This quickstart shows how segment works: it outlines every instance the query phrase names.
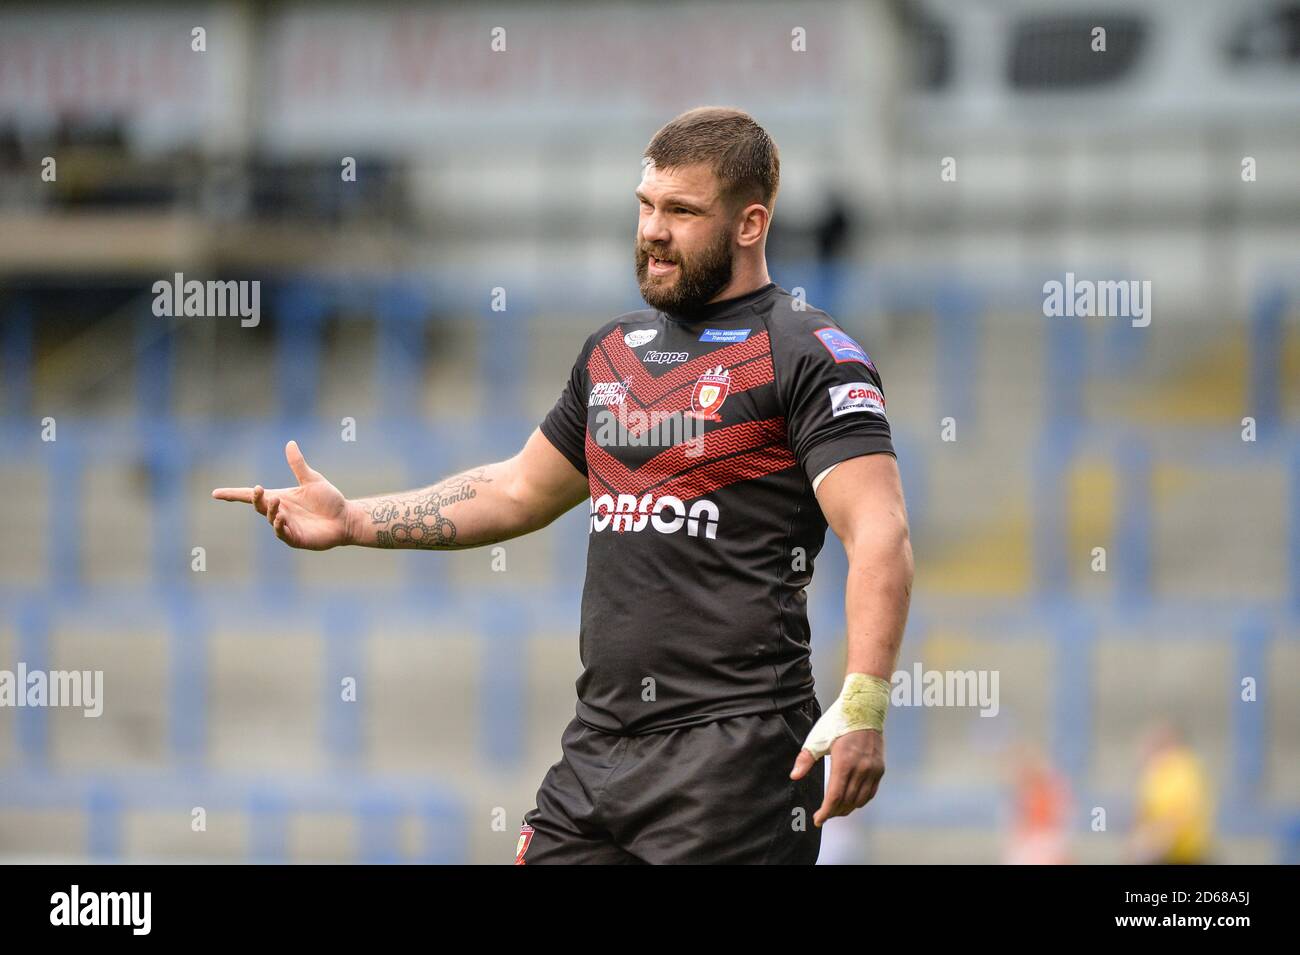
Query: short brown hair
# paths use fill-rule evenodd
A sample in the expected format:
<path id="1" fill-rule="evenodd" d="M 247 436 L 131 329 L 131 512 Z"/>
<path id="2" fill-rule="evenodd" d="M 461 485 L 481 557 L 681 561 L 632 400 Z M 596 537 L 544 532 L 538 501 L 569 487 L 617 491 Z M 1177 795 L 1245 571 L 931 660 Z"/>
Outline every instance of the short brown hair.
<path id="1" fill-rule="evenodd" d="M 697 163 L 707 163 L 721 182 L 723 198 L 729 202 L 743 204 L 760 202 L 771 210 L 779 187 L 780 162 L 777 146 L 767 132 L 742 110 L 723 107 L 698 107 L 680 115 L 661 128 L 650 141 L 644 155 L 660 168 L 674 168 Z"/>

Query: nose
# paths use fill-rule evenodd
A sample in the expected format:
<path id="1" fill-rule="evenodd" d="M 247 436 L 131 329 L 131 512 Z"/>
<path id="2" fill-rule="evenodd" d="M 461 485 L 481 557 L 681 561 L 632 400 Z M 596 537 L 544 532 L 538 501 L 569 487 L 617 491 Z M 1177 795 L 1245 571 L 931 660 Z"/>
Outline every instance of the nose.
<path id="1" fill-rule="evenodd" d="M 670 233 L 663 220 L 656 211 L 643 218 L 640 224 L 641 235 L 644 242 L 660 245 L 666 245 L 670 238 Z"/>

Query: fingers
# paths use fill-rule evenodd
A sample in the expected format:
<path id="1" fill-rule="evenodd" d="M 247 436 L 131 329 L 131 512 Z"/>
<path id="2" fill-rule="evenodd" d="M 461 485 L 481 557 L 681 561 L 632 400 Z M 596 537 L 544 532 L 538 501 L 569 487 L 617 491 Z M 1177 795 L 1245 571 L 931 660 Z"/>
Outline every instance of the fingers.
<path id="1" fill-rule="evenodd" d="M 882 765 L 860 764 L 844 756 L 837 761 L 832 755 L 830 776 L 822 805 L 814 815 L 813 824 L 819 828 L 830 818 L 847 815 L 865 806 L 876 795 L 884 770 Z"/>
<path id="2" fill-rule="evenodd" d="M 845 802 L 850 810 L 861 808 L 866 805 L 875 794 L 878 787 L 880 777 L 869 770 L 860 770 L 854 774 L 850 784 L 846 787 Z"/>
<path id="3" fill-rule="evenodd" d="M 278 489 L 269 491 L 259 485 L 252 488 L 219 488 L 213 490 L 212 495 L 214 499 L 252 504 L 257 511 L 265 516 L 280 540 L 292 546 L 297 546 L 295 533 L 290 525 L 286 511 L 292 509 L 292 503 L 287 507 L 281 507 L 285 504 L 284 493 L 294 489 Z"/>
<path id="4" fill-rule="evenodd" d="M 213 499 L 233 502 L 252 503 L 254 489 L 249 487 L 233 487 L 231 488 L 219 488 L 215 489 L 210 493 Z"/>
<path id="5" fill-rule="evenodd" d="M 294 489 L 284 488 L 268 490 L 259 485 L 252 488 L 219 488 L 213 490 L 212 495 L 214 499 L 252 504 L 259 513 L 268 516 L 268 521 L 273 518 L 268 512 L 271 505 L 280 502 L 283 494 Z"/>
<path id="6" fill-rule="evenodd" d="M 301 485 L 319 477 L 319 474 L 309 467 L 296 442 L 291 440 L 286 444 L 285 451 L 287 462 L 295 477 Z"/>
<path id="7" fill-rule="evenodd" d="M 291 530 L 289 526 L 287 516 L 282 513 L 278 513 L 272 520 L 272 525 L 276 535 L 279 539 L 290 546 L 294 546 L 294 538 Z"/>
<path id="8" fill-rule="evenodd" d="M 790 776 L 791 780 L 798 780 L 804 777 L 808 772 L 816 763 L 817 759 L 808 749 L 801 749 L 797 757 Z"/>
<path id="9" fill-rule="evenodd" d="M 212 490 L 212 498 L 219 500 L 239 502 L 252 504 L 257 511 L 265 516 L 279 539 L 288 545 L 296 547 L 297 536 L 289 522 L 287 511 L 294 509 L 291 502 L 287 506 L 283 495 L 294 490 L 291 488 L 268 491 L 260 485 L 250 488 L 220 488 Z"/>
<path id="10" fill-rule="evenodd" d="M 823 802 L 815 814 L 813 821 L 815 827 L 820 827 L 831 817 L 844 814 L 842 805 L 844 796 L 847 772 L 841 768 L 832 759 L 832 769 Z"/>
<path id="11" fill-rule="evenodd" d="M 235 502 L 252 503 L 261 513 L 266 514 L 266 509 L 258 504 L 259 492 L 264 492 L 260 485 L 254 488 L 244 487 L 228 487 L 214 489 L 211 493 L 212 499 Z M 285 447 L 286 460 L 295 477 L 300 485 L 320 477 L 307 463 L 295 441 L 289 441 Z"/>

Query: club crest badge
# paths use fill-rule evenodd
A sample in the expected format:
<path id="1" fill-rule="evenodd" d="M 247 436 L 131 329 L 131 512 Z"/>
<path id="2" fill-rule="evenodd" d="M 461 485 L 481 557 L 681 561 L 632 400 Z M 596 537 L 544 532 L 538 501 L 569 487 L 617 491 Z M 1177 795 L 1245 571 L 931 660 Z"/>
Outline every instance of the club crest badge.
<path id="1" fill-rule="evenodd" d="M 700 376 L 694 386 L 691 396 L 691 411 L 685 412 L 687 416 L 703 420 L 720 421 L 721 417 L 718 412 L 729 392 L 730 382 L 730 373 L 720 365 L 710 369 Z"/>

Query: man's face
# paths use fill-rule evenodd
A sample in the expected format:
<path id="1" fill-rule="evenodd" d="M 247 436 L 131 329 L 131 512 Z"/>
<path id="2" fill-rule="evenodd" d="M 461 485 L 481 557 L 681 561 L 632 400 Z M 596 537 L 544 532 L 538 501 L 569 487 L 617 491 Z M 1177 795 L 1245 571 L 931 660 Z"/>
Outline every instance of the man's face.
<path id="1" fill-rule="evenodd" d="M 684 312 L 713 300 L 731 280 L 733 257 L 730 214 L 720 196 L 717 180 L 708 165 L 698 164 L 664 170 L 657 169 L 653 163 L 646 163 L 637 195 L 641 206 L 635 246 L 636 273 L 643 298 L 652 308 L 667 312 Z"/>

